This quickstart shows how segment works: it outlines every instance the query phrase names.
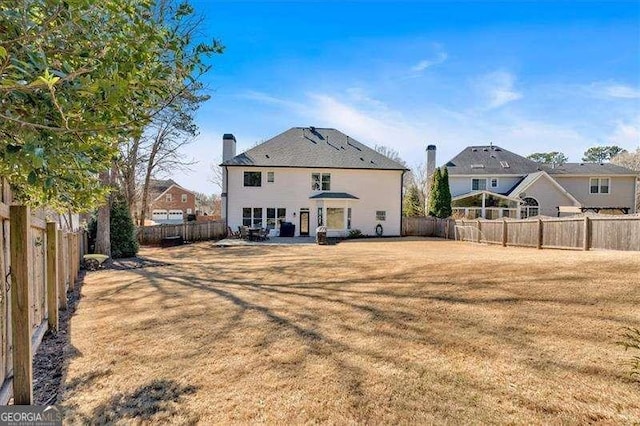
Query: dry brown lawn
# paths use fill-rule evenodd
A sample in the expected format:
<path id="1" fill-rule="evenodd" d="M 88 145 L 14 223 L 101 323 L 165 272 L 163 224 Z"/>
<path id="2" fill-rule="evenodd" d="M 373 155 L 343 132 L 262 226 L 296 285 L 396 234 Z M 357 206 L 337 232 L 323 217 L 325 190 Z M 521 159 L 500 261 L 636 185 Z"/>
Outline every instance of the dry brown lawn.
<path id="1" fill-rule="evenodd" d="M 88 274 L 77 313 L 71 323 L 71 343 L 63 403 L 69 423 L 318 423 L 528 423 L 581 423 L 630 424 L 640 421 L 640 385 L 630 380 L 623 361 L 631 355 L 616 344 L 623 326 L 640 327 L 640 254 L 628 252 L 578 252 L 507 248 L 425 239 L 348 241 L 334 246 L 276 246 L 216 248 L 210 242 L 169 249 L 144 249 L 141 255 L 173 264 L 128 271 L 105 271 Z"/>

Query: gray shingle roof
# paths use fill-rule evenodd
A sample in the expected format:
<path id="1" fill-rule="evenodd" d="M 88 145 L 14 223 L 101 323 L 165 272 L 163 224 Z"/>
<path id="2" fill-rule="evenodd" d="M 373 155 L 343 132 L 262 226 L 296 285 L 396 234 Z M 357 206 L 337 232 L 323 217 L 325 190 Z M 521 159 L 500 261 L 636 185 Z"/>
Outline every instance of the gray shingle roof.
<path id="1" fill-rule="evenodd" d="M 638 172 L 632 170 L 627 168 L 610 163 L 567 163 L 553 167 L 548 164 L 543 164 L 542 167 L 545 171 L 551 175 L 561 175 L 565 174 L 574 175 L 638 175 Z"/>
<path id="2" fill-rule="evenodd" d="M 466 148 L 446 164 L 448 170 L 450 175 L 490 175 L 511 174 L 522 175 L 535 172 L 540 169 L 540 164 L 497 146 L 471 146 Z"/>
<path id="3" fill-rule="evenodd" d="M 317 194 L 310 197 L 310 199 L 359 199 L 359 198 L 355 196 L 348 193 L 340 192 L 323 192 L 318 194 Z"/>
<path id="4" fill-rule="evenodd" d="M 403 170 L 407 168 L 335 129 L 327 128 L 310 128 L 294 127 L 222 163 L 222 165 L 233 166 L 290 167 L 321 168 L 376 169 Z"/>

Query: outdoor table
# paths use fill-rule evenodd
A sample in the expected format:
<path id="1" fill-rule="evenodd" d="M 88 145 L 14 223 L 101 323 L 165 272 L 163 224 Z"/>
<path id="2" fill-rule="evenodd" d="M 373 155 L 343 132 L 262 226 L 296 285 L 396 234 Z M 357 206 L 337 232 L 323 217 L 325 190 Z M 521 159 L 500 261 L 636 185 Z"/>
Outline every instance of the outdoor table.
<path id="1" fill-rule="evenodd" d="M 253 241 L 257 240 L 258 237 L 257 236 L 260 231 L 261 231 L 261 228 L 249 228 L 248 231 L 248 237 L 249 241 Z"/>

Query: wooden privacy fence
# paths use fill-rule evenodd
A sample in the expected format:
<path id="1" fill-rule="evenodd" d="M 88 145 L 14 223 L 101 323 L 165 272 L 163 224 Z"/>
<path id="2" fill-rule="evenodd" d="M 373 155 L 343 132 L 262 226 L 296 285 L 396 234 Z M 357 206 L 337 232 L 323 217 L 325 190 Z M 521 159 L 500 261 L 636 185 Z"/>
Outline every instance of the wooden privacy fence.
<path id="1" fill-rule="evenodd" d="M 455 221 L 452 219 L 443 219 L 432 217 L 403 217 L 402 228 L 402 236 L 412 236 L 435 237 L 451 239 L 455 239 L 454 227 L 455 229 Z"/>
<path id="2" fill-rule="evenodd" d="M 568 218 L 544 218 L 516 220 L 460 220 L 456 222 L 456 238 L 465 241 L 481 242 L 506 246 L 516 246 L 555 249 L 565 249 L 582 250 L 599 249 L 633 251 L 640 251 L 640 216 L 585 216 Z"/>
<path id="3" fill-rule="evenodd" d="M 29 208 L 24 206 L 8 205 L 0 201 L 0 270 L 2 274 L 0 285 L 0 387 L 0 404 L 6 404 L 13 395 L 15 404 L 24 405 L 33 403 L 32 391 L 33 387 L 32 366 L 33 355 L 47 330 L 58 331 L 59 309 L 67 309 L 67 291 L 74 288 L 80 265 L 80 260 L 85 253 L 86 243 L 80 232 L 68 232 L 57 229 L 57 224 L 32 216 Z"/>
<path id="4" fill-rule="evenodd" d="M 210 222 L 199 223 L 195 222 L 172 225 L 162 225 L 138 227 L 137 232 L 138 242 L 142 245 L 159 245 L 164 238 L 175 237 L 181 237 L 183 240 L 192 242 L 195 241 L 218 240 L 226 237 L 227 233 L 226 225 L 224 221 L 208 221 Z"/>

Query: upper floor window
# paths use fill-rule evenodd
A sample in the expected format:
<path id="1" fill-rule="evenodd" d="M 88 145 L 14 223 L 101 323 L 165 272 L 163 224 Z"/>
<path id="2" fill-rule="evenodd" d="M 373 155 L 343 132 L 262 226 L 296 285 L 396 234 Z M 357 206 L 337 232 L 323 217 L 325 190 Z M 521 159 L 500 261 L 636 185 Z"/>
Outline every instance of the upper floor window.
<path id="1" fill-rule="evenodd" d="M 379 221 L 385 221 L 386 219 L 386 211 L 376 211 L 376 220 Z"/>
<path id="2" fill-rule="evenodd" d="M 187 194 L 183 194 L 182 193 L 181 198 L 182 203 L 186 203 L 187 201 Z"/>
<path id="3" fill-rule="evenodd" d="M 491 178 L 490 182 L 491 188 L 497 188 L 498 186 L 498 179 L 496 178 Z"/>
<path id="4" fill-rule="evenodd" d="M 485 179 L 472 179 L 472 189 L 473 191 L 486 190 L 487 188 L 487 180 Z"/>
<path id="5" fill-rule="evenodd" d="M 312 190 L 316 191 L 317 190 L 330 191 L 331 174 L 327 173 L 312 173 Z"/>
<path id="6" fill-rule="evenodd" d="M 273 183 L 274 181 L 274 173 L 273 171 L 269 171 L 268 173 L 267 171 L 267 182 L 269 183 Z"/>
<path id="7" fill-rule="evenodd" d="M 244 174 L 244 186 L 247 187 L 261 187 L 261 172 L 257 172 L 245 171 Z"/>
<path id="8" fill-rule="evenodd" d="M 590 194 L 610 194 L 610 178 L 590 178 Z"/>
<path id="9" fill-rule="evenodd" d="M 172 202 L 172 195 L 171 193 L 167 193 L 165 196 L 165 200 L 168 202 Z"/>

